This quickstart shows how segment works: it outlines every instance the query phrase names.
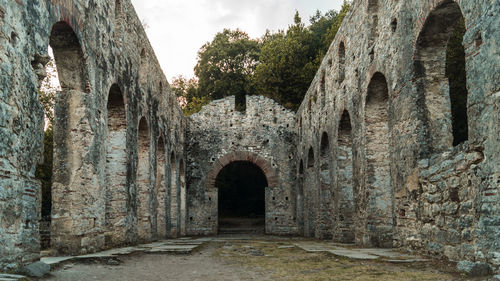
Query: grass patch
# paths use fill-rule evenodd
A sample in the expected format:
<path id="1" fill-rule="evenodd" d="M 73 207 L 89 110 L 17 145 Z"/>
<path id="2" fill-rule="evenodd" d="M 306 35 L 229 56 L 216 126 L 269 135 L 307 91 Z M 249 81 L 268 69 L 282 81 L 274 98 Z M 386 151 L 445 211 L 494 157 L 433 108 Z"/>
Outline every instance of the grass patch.
<path id="1" fill-rule="evenodd" d="M 361 280 L 379 280 L 383 281 L 394 280 L 423 280 L 458 280 L 457 276 L 439 271 L 421 267 L 413 268 L 407 265 L 397 265 L 373 261 L 364 261 L 347 259 L 324 253 L 309 253 L 298 248 L 279 248 L 279 246 L 291 245 L 287 243 L 272 243 L 260 241 L 230 241 L 232 242 L 221 243 L 219 248 L 214 252 L 214 256 L 220 257 L 230 262 L 249 267 L 268 273 L 276 280 Z"/>

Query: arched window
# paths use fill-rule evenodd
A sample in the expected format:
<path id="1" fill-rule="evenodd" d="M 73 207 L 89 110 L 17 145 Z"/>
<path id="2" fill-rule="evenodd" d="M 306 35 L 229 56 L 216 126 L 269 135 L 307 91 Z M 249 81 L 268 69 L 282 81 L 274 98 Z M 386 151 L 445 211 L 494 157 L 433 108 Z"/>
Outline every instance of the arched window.
<path id="1" fill-rule="evenodd" d="M 468 139 L 467 101 L 467 95 L 465 61 L 465 53 L 462 41 L 465 33 L 464 17 L 458 4 L 450 0 L 446 0 L 434 9 L 427 18 L 423 28 L 418 37 L 414 65 L 414 69 L 420 104 L 424 107 L 421 111 L 421 119 L 425 127 L 426 139 L 429 140 L 422 149 L 421 153 L 423 157 L 431 153 L 436 153 L 447 149 L 453 145 L 458 145 Z"/>

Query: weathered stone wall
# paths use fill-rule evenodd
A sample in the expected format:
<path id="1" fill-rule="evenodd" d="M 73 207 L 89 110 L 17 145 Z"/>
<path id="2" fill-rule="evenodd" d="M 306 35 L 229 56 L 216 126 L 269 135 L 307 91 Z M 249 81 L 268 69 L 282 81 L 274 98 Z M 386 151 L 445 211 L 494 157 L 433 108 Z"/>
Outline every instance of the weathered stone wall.
<path id="1" fill-rule="evenodd" d="M 44 66 L 48 61 L 48 45 L 53 48 L 62 89 L 57 95 L 54 129 L 55 144 L 52 222 L 52 246 L 59 251 L 73 254 L 90 252 L 116 245 L 154 239 L 169 233 L 176 218 L 171 219 L 171 170 L 180 178 L 179 166 L 184 158 L 184 142 L 185 122 L 181 111 L 170 89 L 133 7 L 128 0 L 105 1 L 51 0 L 38 1 L 24 0 L 1 0 L 0 5 L 0 191 L 0 270 L 13 270 L 39 257 L 39 227 L 40 183 L 34 179 L 36 164 L 42 160 L 44 122 L 42 108 L 38 100 L 39 83 L 45 75 Z M 165 158 L 160 159 L 165 165 L 157 167 L 157 143 L 161 136 Z M 138 170 L 139 151 L 144 151 L 144 167 Z M 146 121 L 146 130 L 138 132 L 140 118 Z M 163 183 L 157 184 L 157 171 L 164 171 Z M 139 134 L 146 134 L 145 142 L 138 143 Z M 175 167 L 170 167 L 171 154 L 176 158 Z M 158 220 L 164 229 L 158 230 Z"/>
<path id="2" fill-rule="evenodd" d="M 266 214 L 266 233 L 273 234 L 297 234 L 297 227 L 295 206 L 295 174 L 290 171 L 295 171 L 295 144 L 296 136 L 293 129 L 294 117 L 292 113 L 268 98 L 252 96 L 246 98 L 246 111 L 242 113 L 235 110 L 235 101 L 233 97 L 215 101 L 204 107 L 200 112 L 192 115 L 189 119 L 187 131 L 187 153 L 188 165 L 187 170 L 188 202 L 187 209 L 188 213 L 187 228 L 189 235 L 197 235 L 216 234 L 218 225 L 218 199 L 217 189 L 214 185 L 219 171 L 228 164 L 234 161 L 249 161 L 259 166 L 266 176 L 268 183 L 265 196 Z"/>
<path id="3" fill-rule="evenodd" d="M 499 270 L 500 234 L 499 166 L 500 158 L 499 142 L 500 58 L 497 51 L 500 34 L 500 1 L 457 1 L 445 0 L 409 1 L 383 1 L 361 0 L 354 2 L 327 54 L 297 114 L 298 153 L 297 164 L 298 190 L 304 189 L 305 198 L 298 197 L 296 202 L 303 202 L 304 212 L 296 216 L 305 218 L 305 235 L 320 237 L 333 236 L 334 240 L 347 241 L 338 227 L 354 229 L 355 242 L 361 245 L 407 247 L 457 260 L 488 263 Z M 445 73 L 446 45 L 456 23 L 462 15 L 465 20 L 466 31 L 464 38 L 467 86 L 468 141 L 453 148 L 452 113 L 450 106 L 450 87 Z M 318 183 L 319 175 L 325 174 L 321 158 L 321 140 L 324 133 L 328 134 L 329 154 L 330 198 L 320 195 L 325 188 Z M 351 149 L 346 152 L 344 122 L 346 114 L 350 123 Z M 323 200 L 330 200 L 329 221 L 326 226 L 320 210 Z M 352 207 L 352 222 L 346 223 L 340 201 Z M 353 197 L 346 196 L 345 187 L 351 185 Z M 346 170 L 346 161 L 352 161 L 352 171 Z"/>

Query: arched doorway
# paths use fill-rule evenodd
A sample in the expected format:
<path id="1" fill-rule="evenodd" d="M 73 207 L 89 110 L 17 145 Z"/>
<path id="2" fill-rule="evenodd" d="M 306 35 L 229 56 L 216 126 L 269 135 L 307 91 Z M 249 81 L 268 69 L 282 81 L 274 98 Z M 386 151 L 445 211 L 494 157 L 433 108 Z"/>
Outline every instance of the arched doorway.
<path id="1" fill-rule="evenodd" d="M 215 186 L 218 190 L 218 231 L 221 234 L 234 233 L 264 233 L 265 225 L 265 189 L 268 185 L 266 177 L 264 173 L 259 166 L 249 161 L 236 161 L 230 163 L 221 169 L 216 178 Z"/>

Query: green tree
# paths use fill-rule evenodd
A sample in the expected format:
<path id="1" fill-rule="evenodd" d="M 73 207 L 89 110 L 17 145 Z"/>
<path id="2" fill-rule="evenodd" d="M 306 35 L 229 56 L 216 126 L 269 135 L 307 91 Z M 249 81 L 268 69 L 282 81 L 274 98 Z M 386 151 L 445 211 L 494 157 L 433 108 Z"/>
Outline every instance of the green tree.
<path id="1" fill-rule="evenodd" d="M 318 69 L 321 62 L 350 6 L 346 1 L 340 13 L 332 10 L 323 15 L 318 11 L 310 20 L 310 25 L 306 27 L 297 11 L 294 18 L 294 24 L 290 26 L 286 32 L 280 31 L 273 33 L 267 32 L 262 39 L 263 43 L 259 59 L 259 63 L 252 78 L 252 82 L 257 94 L 271 97 L 287 108 L 294 110 L 298 109 L 308 88 Z"/>
<path id="2" fill-rule="evenodd" d="M 53 133 L 54 109 L 57 92 L 61 90 L 58 78 L 58 75 L 54 59 L 53 58 L 46 64 L 46 77 L 43 81 L 38 91 L 38 97 L 44 111 L 45 123 L 43 155 L 43 163 L 38 165 L 35 172 L 35 177 L 41 181 L 42 187 L 41 193 L 42 195 L 42 208 L 41 213 L 42 217 L 50 217 L 51 211 L 51 193 L 53 169 Z"/>
<path id="3" fill-rule="evenodd" d="M 211 99 L 217 99 L 233 95 L 239 100 L 244 99 L 244 95 L 251 95 L 253 91 L 250 84 L 250 78 L 254 72 L 258 62 L 260 45 L 258 41 L 250 39 L 248 35 L 244 31 L 224 29 L 224 31 L 217 34 L 211 42 L 205 44 L 198 53 L 198 62 L 195 68 L 195 74 L 198 78 L 198 89 L 199 97 L 207 96 Z"/>

